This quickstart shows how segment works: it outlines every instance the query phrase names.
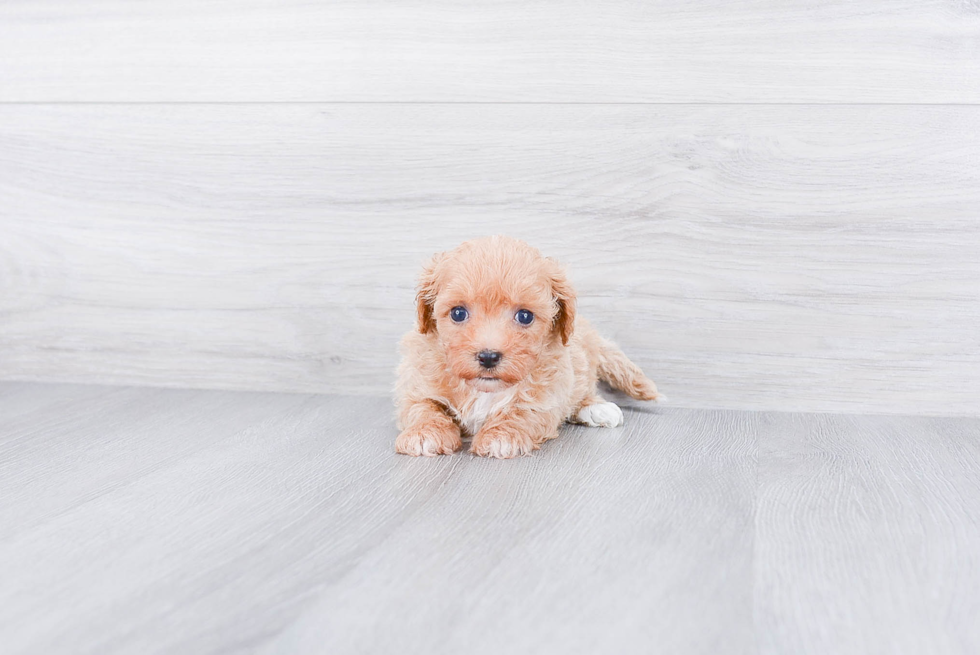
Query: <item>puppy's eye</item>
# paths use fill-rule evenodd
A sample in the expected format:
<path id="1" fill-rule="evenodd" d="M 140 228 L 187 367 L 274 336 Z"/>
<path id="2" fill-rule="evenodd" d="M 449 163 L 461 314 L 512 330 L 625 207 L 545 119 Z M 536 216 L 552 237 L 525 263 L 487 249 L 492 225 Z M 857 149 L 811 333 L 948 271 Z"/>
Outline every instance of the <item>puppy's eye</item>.
<path id="1" fill-rule="evenodd" d="M 451 309 L 450 314 L 451 320 L 457 323 L 460 323 L 466 320 L 468 316 L 468 312 L 463 306 L 458 306 Z"/>
<path id="2" fill-rule="evenodd" d="M 533 322 L 534 318 L 533 313 L 525 309 L 521 309 L 516 313 L 515 318 L 517 322 L 523 325 L 529 325 Z"/>

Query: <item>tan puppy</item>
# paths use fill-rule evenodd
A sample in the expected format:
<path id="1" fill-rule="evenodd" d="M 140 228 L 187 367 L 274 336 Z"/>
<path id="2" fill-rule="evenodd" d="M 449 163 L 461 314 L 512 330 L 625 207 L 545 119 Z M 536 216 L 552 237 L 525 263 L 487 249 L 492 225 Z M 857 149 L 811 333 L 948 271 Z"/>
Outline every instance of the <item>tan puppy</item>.
<path id="1" fill-rule="evenodd" d="M 396 390 L 399 428 L 396 451 L 412 456 L 450 454 L 462 449 L 462 436 L 473 436 L 470 451 L 478 455 L 505 458 L 528 455 L 545 441 L 558 436 L 558 428 L 566 419 L 591 426 L 616 427 L 624 421 L 620 408 L 596 395 L 598 378 L 640 400 L 662 400 L 653 382 L 612 343 L 605 340 L 582 319 L 576 319 L 575 296 L 560 265 L 520 240 L 499 236 L 467 241 L 454 250 L 436 255 L 425 267 L 419 282 L 417 300 L 417 330 L 404 336 Z"/>

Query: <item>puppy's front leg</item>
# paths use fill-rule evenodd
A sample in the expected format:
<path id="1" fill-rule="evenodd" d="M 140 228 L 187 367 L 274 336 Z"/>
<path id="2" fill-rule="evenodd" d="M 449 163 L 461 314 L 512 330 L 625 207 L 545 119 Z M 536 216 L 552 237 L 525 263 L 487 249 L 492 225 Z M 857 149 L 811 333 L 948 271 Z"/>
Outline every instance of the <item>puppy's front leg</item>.
<path id="1" fill-rule="evenodd" d="M 514 408 L 506 411 L 489 419 L 474 437 L 469 451 L 477 455 L 504 459 L 527 455 L 539 448 L 541 443 L 556 436 L 561 419 L 557 414 L 541 411 Z"/>
<path id="2" fill-rule="evenodd" d="M 408 404 L 400 413 L 400 425 L 403 429 L 397 438 L 395 448 L 398 453 L 414 456 L 431 456 L 452 454 L 463 447 L 459 428 L 437 402 L 428 399 Z"/>

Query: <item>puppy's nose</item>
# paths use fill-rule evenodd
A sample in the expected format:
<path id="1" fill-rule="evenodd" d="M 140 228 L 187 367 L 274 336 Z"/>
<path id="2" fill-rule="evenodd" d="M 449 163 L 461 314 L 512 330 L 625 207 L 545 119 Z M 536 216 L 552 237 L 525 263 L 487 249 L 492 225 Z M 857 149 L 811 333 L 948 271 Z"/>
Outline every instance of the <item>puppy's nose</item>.
<path id="1" fill-rule="evenodd" d="M 484 350 L 478 353 L 477 358 L 481 366 L 487 369 L 492 369 L 499 363 L 502 358 L 502 354 L 498 351 Z"/>

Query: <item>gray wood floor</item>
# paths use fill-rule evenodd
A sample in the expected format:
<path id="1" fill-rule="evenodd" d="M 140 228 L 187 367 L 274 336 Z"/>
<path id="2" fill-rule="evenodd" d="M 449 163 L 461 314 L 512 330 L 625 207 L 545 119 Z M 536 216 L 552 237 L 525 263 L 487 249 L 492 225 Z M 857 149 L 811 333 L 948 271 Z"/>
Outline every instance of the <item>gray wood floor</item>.
<path id="1" fill-rule="evenodd" d="M 611 431 L 571 427 L 532 458 L 502 462 L 463 456 L 412 460 L 392 453 L 395 430 L 386 398 L 0 383 L 0 642 L 5 653 L 339 653 L 372 652 L 427 653 L 976 653 L 980 642 L 980 419 L 830 415 L 632 408 L 625 427 Z"/>

